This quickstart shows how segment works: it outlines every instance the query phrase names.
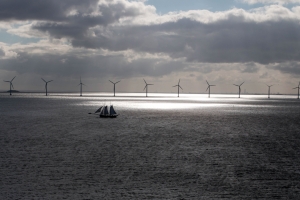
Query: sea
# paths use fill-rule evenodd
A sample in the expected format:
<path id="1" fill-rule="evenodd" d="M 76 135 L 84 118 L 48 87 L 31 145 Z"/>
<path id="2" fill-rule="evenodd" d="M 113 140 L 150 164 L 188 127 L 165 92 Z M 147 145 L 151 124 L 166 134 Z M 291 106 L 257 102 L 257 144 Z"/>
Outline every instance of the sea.
<path id="1" fill-rule="evenodd" d="M 78 93 L 50 93 L 48 97 L 43 93 L 15 93 L 11 96 L 7 93 L 0 93 L 0 199 L 179 199 L 299 199 L 300 195 L 300 100 L 294 95 L 272 95 L 269 100 L 266 95 L 242 95 L 239 99 L 237 94 L 212 94 L 210 99 L 207 94 L 175 94 L 149 93 L 147 98 L 144 93 L 117 93 L 115 98 L 111 93 L 84 93 L 81 98 Z M 99 107 L 113 105 L 119 116 L 115 118 L 100 118 L 95 112 Z"/>

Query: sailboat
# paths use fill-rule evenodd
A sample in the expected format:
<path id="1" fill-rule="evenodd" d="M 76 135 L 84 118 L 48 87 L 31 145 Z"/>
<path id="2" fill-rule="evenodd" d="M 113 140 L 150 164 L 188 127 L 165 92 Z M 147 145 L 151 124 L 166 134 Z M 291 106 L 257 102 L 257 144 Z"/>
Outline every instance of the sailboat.
<path id="1" fill-rule="evenodd" d="M 108 111 L 108 106 L 103 106 L 98 109 L 95 113 L 96 113 L 100 112 L 99 116 L 101 117 L 99 118 L 115 118 L 120 114 L 117 114 L 112 105 L 111 105 Z"/>

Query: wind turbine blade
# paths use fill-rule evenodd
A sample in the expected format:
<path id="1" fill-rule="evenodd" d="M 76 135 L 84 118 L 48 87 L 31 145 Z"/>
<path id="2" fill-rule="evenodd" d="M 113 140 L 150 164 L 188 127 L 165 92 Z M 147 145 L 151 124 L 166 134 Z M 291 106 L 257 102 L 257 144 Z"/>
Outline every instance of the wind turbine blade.
<path id="1" fill-rule="evenodd" d="M 153 84 L 147 84 L 150 85 L 155 85 Z"/>
<path id="2" fill-rule="evenodd" d="M 238 87 L 239 87 L 239 85 L 233 84 L 234 85 Z"/>
<path id="3" fill-rule="evenodd" d="M 3 81 L 6 82 L 11 82 L 9 81 Z"/>
<path id="4" fill-rule="evenodd" d="M 240 83 L 240 86 L 244 84 L 244 81 L 241 85 Z"/>
<path id="5" fill-rule="evenodd" d="M 16 76 L 10 81 L 12 82 L 15 78 Z M 300 84 L 300 83 L 299 82 L 299 84 Z"/>
<path id="6" fill-rule="evenodd" d="M 171 86 L 173 87 L 177 87 L 179 85 L 174 85 L 176 86 Z"/>
<path id="7" fill-rule="evenodd" d="M 46 83 L 46 82 L 42 77 L 41 79 Z"/>
<path id="8" fill-rule="evenodd" d="M 146 85 L 143 90 L 144 91 L 146 89 L 147 85 Z"/>
<path id="9" fill-rule="evenodd" d="M 179 86 L 183 91 L 183 89 L 179 84 Z"/>
<path id="10" fill-rule="evenodd" d="M 179 86 L 180 83 L 180 78 L 178 84 Z"/>
<path id="11" fill-rule="evenodd" d="M 296 87 L 292 89 L 297 89 L 299 87 Z"/>
<path id="12" fill-rule="evenodd" d="M 119 83 L 121 81 L 117 81 L 115 84 Z"/>
<path id="13" fill-rule="evenodd" d="M 210 86 L 208 86 L 206 90 L 207 91 L 208 90 Z"/>
<path id="14" fill-rule="evenodd" d="M 212 86 L 217 86 L 215 85 L 209 85 Z"/>
<path id="15" fill-rule="evenodd" d="M 116 84 L 110 80 L 109 80 L 112 84 Z"/>
<path id="16" fill-rule="evenodd" d="M 206 79 L 207 84 L 209 85 L 208 81 Z"/>
<path id="17" fill-rule="evenodd" d="M 147 81 L 146 83 L 145 79 L 143 79 L 146 85 L 147 85 Z"/>
<path id="18" fill-rule="evenodd" d="M 12 88 L 14 89 L 12 82 L 11 84 Z"/>
<path id="19" fill-rule="evenodd" d="M 48 83 L 53 81 L 54 80 L 50 80 L 49 82 L 48 80 Z"/>

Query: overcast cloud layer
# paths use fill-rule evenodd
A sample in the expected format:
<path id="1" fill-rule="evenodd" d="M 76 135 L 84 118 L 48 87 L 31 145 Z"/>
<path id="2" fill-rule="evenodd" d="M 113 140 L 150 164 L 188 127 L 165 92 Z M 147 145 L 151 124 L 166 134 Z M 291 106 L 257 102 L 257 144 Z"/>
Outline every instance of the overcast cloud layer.
<path id="1" fill-rule="evenodd" d="M 0 40 L 0 67 L 2 75 L 17 75 L 57 77 L 74 78 L 84 75 L 88 79 L 111 77 L 126 79 L 132 79 L 144 77 L 155 79 L 170 77 L 166 80 L 182 78 L 188 81 L 203 81 L 208 78 L 216 82 L 227 81 L 256 81 L 265 81 L 272 82 L 279 81 L 283 84 L 293 84 L 292 80 L 298 80 L 300 73 L 300 10 L 299 1 L 289 0 L 293 5 L 291 9 L 284 6 L 285 1 L 257 0 L 244 0 L 248 4 L 263 3 L 267 5 L 251 10 L 245 10 L 237 8 L 222 12 L 211 12 L 207 10 L 194 10 L 183 12 L 175 12 L 162 15 L 157 15 L 155 7 L 146 5 L 141 1 L 111 0 L 47 0 L 39 1 L 33 0 L 21 1 L 1 0 L 0 5 L 0 30 L 9 34 L 25 38 L 33 38 L 38 42 L 10 44 Z M 233 77 L 232 75 L 241 74 Z"/>

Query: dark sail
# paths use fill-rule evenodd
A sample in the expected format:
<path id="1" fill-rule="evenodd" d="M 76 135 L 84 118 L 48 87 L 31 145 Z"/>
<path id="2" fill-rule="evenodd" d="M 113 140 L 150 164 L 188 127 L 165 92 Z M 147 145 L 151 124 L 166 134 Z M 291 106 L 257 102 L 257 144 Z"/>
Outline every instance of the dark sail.
<path id="1" fill-rule="evenodd" d="M 114 109 L 113 106 L 110 106 L 110 115 L 116 115 L 117 114 Z"/>
<path id="2" fill-rule="evenodd" d="M 107 106 L 104 107 L 104 112 L 103 113 L 104 115 L 108 115 L 109 114 L 108 111 Z"/>
<path id="3" fill-rule="evenodd" d="M 103 106 L 102 106 L 97 110 L 94 112 L 96 113 L 100 112 Z"/>

